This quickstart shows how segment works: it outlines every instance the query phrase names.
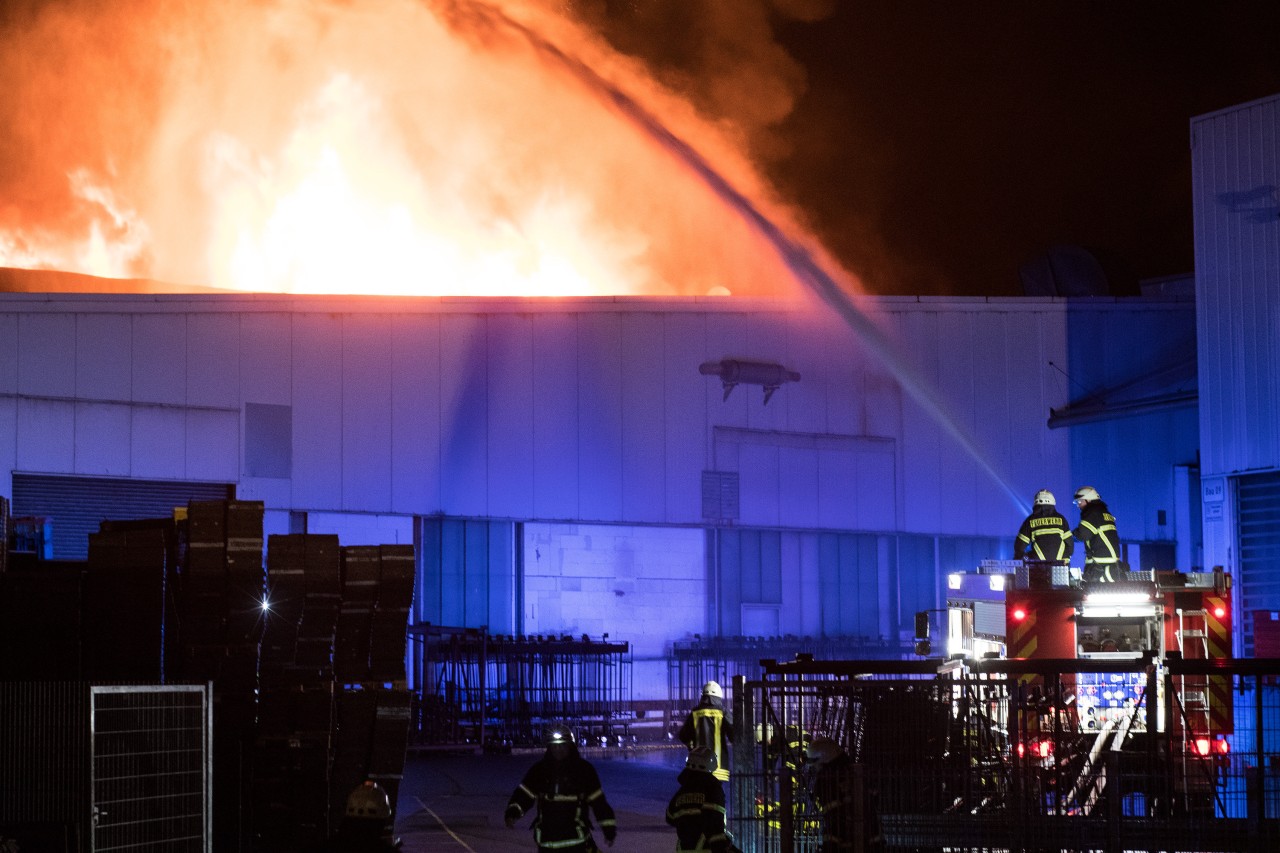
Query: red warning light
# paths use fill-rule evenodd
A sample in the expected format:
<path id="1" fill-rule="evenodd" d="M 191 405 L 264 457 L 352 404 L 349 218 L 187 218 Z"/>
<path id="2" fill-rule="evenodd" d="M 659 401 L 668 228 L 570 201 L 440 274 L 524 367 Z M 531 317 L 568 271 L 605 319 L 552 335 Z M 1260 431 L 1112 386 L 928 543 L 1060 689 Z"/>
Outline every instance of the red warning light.
<path id="1" fill-rule="evenodd" d="M 1040 758 L 1047 758 L 1051 756 L 1053 752 L 1053 746 L 1051 741 L 1043 740 L 1036 744 L 1036 751 Z"/>
<path id="2" fill-rule="evenodd" d="M 1221 606 L 1217 606 L 1213 612 L 1216 619 L 1222 619 L 1226 614 L 1226 609 Z"/>
<path id="3" fill-rule="evenodd" d="M 1026 617 L 1026 612 L 1024 608 L 1019 607 L 1014 609 L 1012 612 L 1012 616 L 1015 621 L 1023 621 Z"/>
<path id="4" fill-rule="evenodd" d="M 1214 745 L 1216 752 L 1222 755 L 1227 755 L 1230 751 L 1230 746 L 1228 741 L 1219 739 L 1221 740 L 1216 740 Z"/>
<path id="5" fill-rule="evenodd" d="M 1192 745 L 1195 753 L 1200 756 L 1208 756 L 1210 749 L 1210 742 L 1208 738 L 1201 737 L 1194 740 Z"/>

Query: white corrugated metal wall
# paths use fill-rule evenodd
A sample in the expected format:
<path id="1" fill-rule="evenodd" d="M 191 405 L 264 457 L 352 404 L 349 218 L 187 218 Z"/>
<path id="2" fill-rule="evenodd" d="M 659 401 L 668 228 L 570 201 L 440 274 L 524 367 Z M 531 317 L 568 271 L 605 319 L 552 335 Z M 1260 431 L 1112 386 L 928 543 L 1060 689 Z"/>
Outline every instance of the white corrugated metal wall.
<path id="1" fill-rule="evenodd" d="M 411 528 L 413 518 L 703 527 L 702 473 L 713 468 L 739 475 L 739 528 L 876 535 L 880 615 L 858 620 L 860 634 L 893 627 L 928 594 L 919 576 L 968 564 L 1011 541 L 1030 495 L 1046 485 L 1063 498 L 1084 481 L 1102 488 L 1129 539 L 1163 540 L 1150 507 L 1175 508 L 1173 467 L 1195 458 L 1195 416 L 1161 411 L 1065 429 L 1048 429 L 1048 413 L 1099 387 L 1122 385 L 1149 370 L 1166 348 L 1193 348 L 1193 306 L 1179 300 L 886 298 L 870 302 L 897 353 L 889 358 L 858 339 L 837 318 L 801 303 L 776 300 L 638 299 L 513 300 L 296 298 L 265 296 L 64 296 L 0 294 L 0 469 L 28 473 L 235 482 L 238 497 L 266 502 L 268 533 L 288 531 L 292 514 L 307 514 L 344 539 L 343 514 L 352 516 L 351 530 Z M 726 358 L 770 360 L 802 374 L 764 402 L 761 386 L 742 385 L 729 394 L 698 365 Z M 816 587 L 781 603 L 780 625 L 813 624 L 791 609 L 819 599 Z M 895 363 L 919 374 L 923 398 L 904 391 Z M 819 584 L 821 572 L 811 571 L 796 582 Z M 972 436 L 978 459 L 956 437 Z"/>
<path id="2" fill-rule="evenodd" d="M 1237 611 L 1246 617 L 1236 622 L 1238 650 L 1251 648 L 1249 610 L 1280 609 L 1280 594 L 1256 580 L 1272 574 L 1280 579 L 1280 553 L 1263 553 L 1250 546 L 1248 574 L 1255 583 L 1242 583 L 1243 536 L 1254 542 L 1256 535 L 1244 531 L 1244 515 L 1268 511 L 1245 500 L 1235 479 L 1257 480 L 1257 476 L 1280 468 L 1280 122 L 1280 95 L 1197 117 L 1191 121 L 1196 269 L 1197 333 L 1199 360 L 1205 563 L 1226 566 L 1237 575 Z"/>

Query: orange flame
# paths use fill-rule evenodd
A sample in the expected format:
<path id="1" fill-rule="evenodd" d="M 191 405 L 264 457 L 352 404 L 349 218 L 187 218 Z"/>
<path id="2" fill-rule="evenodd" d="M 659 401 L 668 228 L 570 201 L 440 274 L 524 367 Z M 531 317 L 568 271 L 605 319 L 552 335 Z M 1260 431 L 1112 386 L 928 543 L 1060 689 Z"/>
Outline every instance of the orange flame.
<path id="1" fill-rule="evenodd" d="M 61 269 L 114 277 L 134 276 L 263 292 L 509 295 L 775 293 L 790 290 L 787 268 L 753 230 L 655 142 L 513 34 L 477 26 L 479 3 L 364 0 L 360 3 L 230 0 L 197 15 L 200 4 L 131 4 L 121 13 L 111 4 L 85 4 L 79 12 L 49 11 L 19 27 L 0 49 L 16 47 L 22 60 L 0 61 L 0 80 L 48 97 L 40 133 L 59 135 L 52 150 L 19 132 L 7 147 L 32 161 L 45 158 L 30 174 L 49 178 L 61 170 L 67 186 L 24 187 L 29 198 L 62 199 L 63 203 L 0 208 L 0 266 Z M 771 195 L 724 125 L 710 122 L 597 39 L 542 4 L 507 2 L 503 10 L 581 58 L 659 115 L 763 206 Z M 56 73 L 100 87 L 100 101 L 84 101 L 49 82 Z"/>

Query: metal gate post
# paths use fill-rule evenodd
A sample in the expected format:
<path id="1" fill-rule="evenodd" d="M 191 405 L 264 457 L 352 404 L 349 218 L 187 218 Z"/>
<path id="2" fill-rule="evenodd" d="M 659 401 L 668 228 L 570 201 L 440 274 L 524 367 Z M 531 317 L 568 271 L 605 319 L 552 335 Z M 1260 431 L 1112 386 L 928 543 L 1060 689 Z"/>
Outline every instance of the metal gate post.
<path id="1" fill-rule="evenodd" d="M 1121 813 L 1122 799 L 1121 795 L 1122 787 L 1120 777 L 1120 752 L 1110 748 L 1105 755 L 1105 766 L 1107 777 L 1107 850 L 1111 853 L 1118 853 L 1122 850 L 1121 839 Z"/>

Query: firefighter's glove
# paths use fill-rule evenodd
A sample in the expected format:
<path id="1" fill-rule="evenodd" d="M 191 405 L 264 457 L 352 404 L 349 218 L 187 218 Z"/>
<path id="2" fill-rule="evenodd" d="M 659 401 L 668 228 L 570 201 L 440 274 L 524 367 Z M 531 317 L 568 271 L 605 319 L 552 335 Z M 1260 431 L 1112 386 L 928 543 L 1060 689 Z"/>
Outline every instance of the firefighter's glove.
<path id="1" fill-rule="evenodd" d="M 617 836 L 617 827 L 614 825 L 607 825 L 602 827 L 602 833 L 608 845 L 612 846 Z"/>

